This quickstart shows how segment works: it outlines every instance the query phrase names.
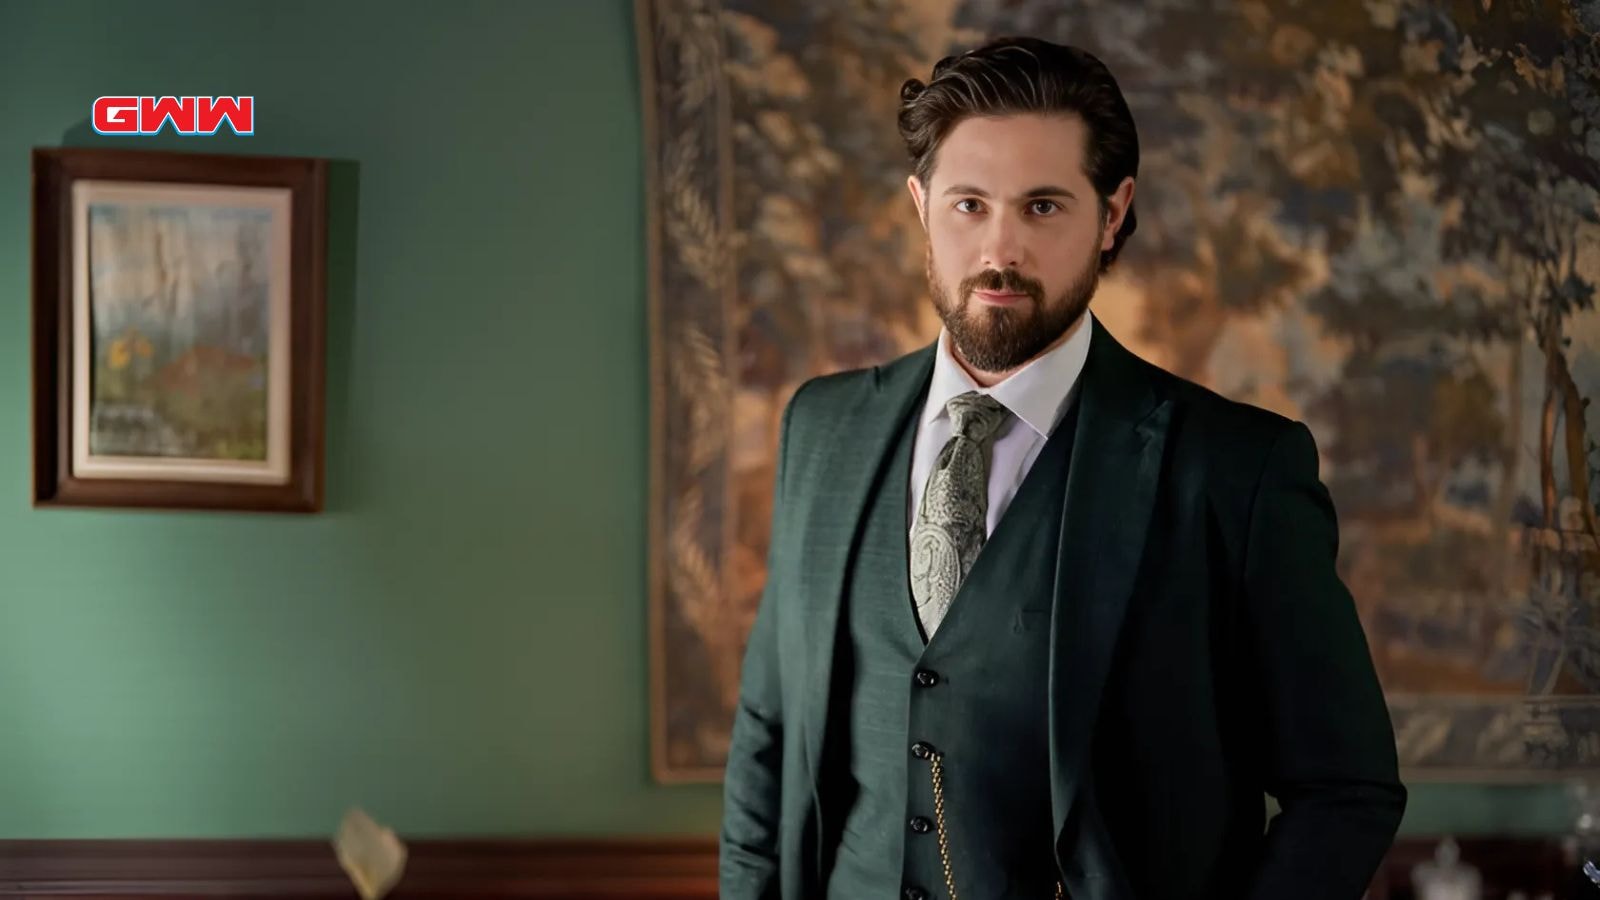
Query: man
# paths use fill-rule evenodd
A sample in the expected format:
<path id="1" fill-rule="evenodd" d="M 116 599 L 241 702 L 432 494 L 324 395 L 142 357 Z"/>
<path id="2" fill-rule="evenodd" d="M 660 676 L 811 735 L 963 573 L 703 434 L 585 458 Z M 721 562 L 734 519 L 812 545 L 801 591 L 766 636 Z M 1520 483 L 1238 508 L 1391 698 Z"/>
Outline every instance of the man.
<path id="1" fill-rule="evenodd" d="M 1405 804 L 1388 713 L 1349 594 L 1334 570 L 1338 529 L 1306 426 L 1218 396 L 1133 357 L 1086 312 L 1098 281 L 1133 231 L 1138 144 L 1131 115 L 1111 74 L 1090 53 L 1033 39 L 1008 39 L 938 63 L 930 83 L 907 82 L 898 121 L 915 169 L 907 184 L 928 239 L 927 278 L 944 327 L 936 344 L 883 366 L 810 380 L 794 394 L 783 420 L 766 590 L 748 643 L 726 774 L 720 874 L 722 897 L 862 900 L 1112 898 L 1358 898 L 1391 842 Z M 1282 808 L 1266 828 L 1264 791 Z"/>

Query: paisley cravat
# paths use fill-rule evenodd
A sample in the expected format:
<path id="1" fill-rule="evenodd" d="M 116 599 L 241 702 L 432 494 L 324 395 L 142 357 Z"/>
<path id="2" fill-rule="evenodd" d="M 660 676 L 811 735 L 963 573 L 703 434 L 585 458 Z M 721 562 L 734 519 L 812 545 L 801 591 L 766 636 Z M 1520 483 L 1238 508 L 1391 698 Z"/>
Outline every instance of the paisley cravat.
<path id="1" fill-rule="evenodd" d="M 988 502 L 988 476 L 993 442 L 1010 412 L 994 398 L 973 391 L 949 399 L 946 409 L 953 422 L 954 432 L 939 454 L 930 473 L 912 529 L 909 546 L 911 587 L 917 613 L 927 637 L 930 641 L 985 543 Z"/>

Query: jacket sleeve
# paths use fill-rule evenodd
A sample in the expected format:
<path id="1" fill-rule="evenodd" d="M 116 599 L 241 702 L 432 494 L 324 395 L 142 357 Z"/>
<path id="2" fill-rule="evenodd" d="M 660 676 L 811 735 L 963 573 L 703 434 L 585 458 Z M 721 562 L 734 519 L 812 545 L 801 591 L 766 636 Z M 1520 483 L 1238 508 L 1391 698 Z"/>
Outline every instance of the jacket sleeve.
<path id="1" fill-rule="evenodd" d="M 1328 491 L 1319 478 L 1317 448 L 1309 430 L 1298 422 L 1285 429 L 1268 455 L 1253 504 L 1244 561 L 1244 603 L 1264 738 L 1265 783 L 1283 811 L 1271 821 L 1248 896 L 1253 900 L 1359 900 L 1391 844 L 1405 808 L 1407 793 L 1399 779 L 1395 741 L 1388 710 L 1350 593 L 1334 569 L 1338 544 L 1336 514 Z"/>
<path id="2" fill-rule="evenodd" d="M 790 422 L 799 394 L 798 390 L 784 412 L 781 425 L 767 565 L 767 579 L 742 661 L 741 680 L 724 777 L 724 806 L 719 845 L 719 894 L 722 900 L 763 900 L 780 897 L 778 870 L 778 827 L 780 812 L 784 720 L 777 639 L 778 553 L 786 536 L 784 527 L 785 475 L 790 439 Z"/>

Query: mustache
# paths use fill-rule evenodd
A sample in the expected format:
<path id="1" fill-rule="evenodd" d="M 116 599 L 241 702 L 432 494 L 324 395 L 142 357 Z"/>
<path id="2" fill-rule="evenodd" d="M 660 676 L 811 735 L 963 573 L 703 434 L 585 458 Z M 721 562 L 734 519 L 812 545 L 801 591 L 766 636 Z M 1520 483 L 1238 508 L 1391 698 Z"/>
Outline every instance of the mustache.
<path id="1" fill-rule="evenodd" d="M 1036 302 L 1041 302 L 1043 298 L 1043 285 L 1036 280 L 1023 276 L 1014 269 L 1009 268 L 1001 270 L 988 270 L 962 280 L 960 287 L 962 297 L 969 296 L 972 292 L 980 290 L 994 292 L 1021 293 L 1027 294 Z"/>

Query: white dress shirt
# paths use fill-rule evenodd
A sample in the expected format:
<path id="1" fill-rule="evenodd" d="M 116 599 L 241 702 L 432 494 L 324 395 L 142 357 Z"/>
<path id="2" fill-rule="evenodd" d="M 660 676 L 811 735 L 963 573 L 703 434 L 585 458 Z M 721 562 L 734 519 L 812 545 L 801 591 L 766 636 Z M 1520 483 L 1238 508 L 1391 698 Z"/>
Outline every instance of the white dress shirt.
<path id="1" fill-rule="evenodd" d="M 971 390 L 990 395 L 1012 413 L 1002 425 L 993 446 L 989 477 L 986 534 L 991 535 L 1047 440 L 1071 406 L 1088 353 L 1093 325 L 1093 315 L 1086 312 L 1083 323 L 1071 337 L 991 388 L 980 388 L 952 357 L 948 332 L 941 329 L 928 396 L 921 414 L 913 452 L 908 523 L 913 523 L 928 477 L 938 455 L 952 435 L 953 426 L 945 406 L 950 399 Z"/>

